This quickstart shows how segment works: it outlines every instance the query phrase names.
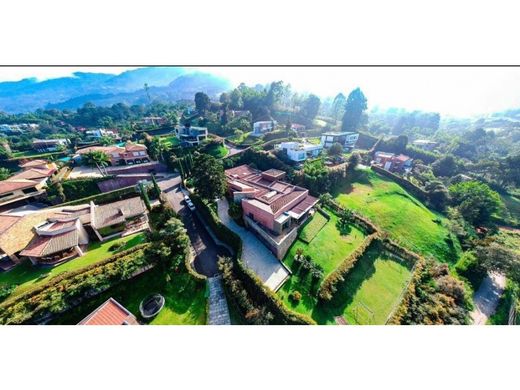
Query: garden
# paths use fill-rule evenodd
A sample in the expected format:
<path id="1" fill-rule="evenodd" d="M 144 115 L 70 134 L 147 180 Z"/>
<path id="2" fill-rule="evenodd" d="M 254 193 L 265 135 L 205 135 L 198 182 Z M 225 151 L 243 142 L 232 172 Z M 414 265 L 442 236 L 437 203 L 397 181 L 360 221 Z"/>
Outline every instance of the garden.
<path id="1" fill-rule="evenodd" d="M 83 256 L 64 263 L 51 268 L 38 267 L 27 261 L 17 266 L 9 272 L 0 273 L 0 286 L 11 289 L 10 295 L 2 297 L 5 299 L 20 294 L 36 285 L 41 284 L 64 272 L 77 270 L 103 260 L 117 253 L 131 248 L 145 241 L 145 236 L 143 232 L 130 236 L 108 240 L 104 242 L 91 242 L 86 252 Z"/>
<path id="2" fill-rule="evenodd" d="M 227 148 L 221 144 L 217 143 L 211 143 L 204 147 L 203 152 L 208 154 L 216 158 L 222 158 L 226 156 L 229 152 Z"/>
<path id="3" fill-rule="evenodd" d="M 169 148 L 177 146 L 180 144 L 180 140 L 174 135 L 167 135 L 169 136 L 164 136 L 160 137 L 160 141 L 164 147 Z"/>
<path id="4" fill-rule="evenodd" d="M 366 170 L 359 174 L 355 182 L 343 184 L 334 194 L 336 201 L 341 205 L 363 214 L 382 229 L 388 232 L 392 238 L 411 250 L 426 256 L 430 255 L 443 262 L 454 263 L 460 255 L 461 251 L 460 245 L 457 239 L 453 237 L 444 225 L 446 218 L 430 210 L 396 183 L 369 170 Z"/>

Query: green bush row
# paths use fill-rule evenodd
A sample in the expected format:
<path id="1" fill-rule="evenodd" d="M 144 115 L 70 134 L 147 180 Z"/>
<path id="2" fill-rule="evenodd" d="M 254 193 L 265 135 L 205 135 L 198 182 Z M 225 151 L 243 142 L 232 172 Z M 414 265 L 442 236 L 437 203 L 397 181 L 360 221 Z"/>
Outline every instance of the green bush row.
<path id="1" fill-rule="evenodd" d="M 20 324 L 35 323 L 49 316 L 61 313 L 80 303 L 84 299 L 91 297 L 107 289 L 118 282 L 131 278 L 134 273 L 145 266 L 152 263 L 144 256 L 144 249 L 148 244 L 143 244 L 117 254 L 103 261 L 75 271 L 63 273 L 44 284 L 0 304 L 0 324 Z"/>
<path id="2" fill-rule="evenodd" d="M 264 286 L 263 282 L 250 270 L 244 264 L 241 259 L 242 251 L 242 241 L 238 235 L 223 224 L 218 217 L 197 195 L 191 197 L 194 204 L 200 214 L 216 235 L 218 239 L 230 246 L 235 251 L 234 265 L 233 269 L 236 276 L 243 284 L 246 291 L 256 304 L 266 307 L 274 316 L 274 323 L 281 324 L 314 324 L 315 322 L 309 317 L 288 310 L 272 291 Z"/>
<path id="3" fill-rule="evenodd" d="M 351 212 L 351 218 L 352 222 L 355 226 L 359 228 L 366 234 L 371 234 L 379 232 L 379 228 L 369 220 L 354 211 L 350 210 Z M 324 205 L 332 209 L 335 213 L 339 214 L 347 209 L 339 204 L 332 198 L 322 197 L 320 199 Z"/>
<path id="4" fill-rule="evenodd" d="M 371 246 L 379 242 L 378 238 L 380 234 L 374 233 L 366 237 L 362 244 L 353 252 L 330 274 L 326 278 L 322 283 L 318 291 L 319 298 L 323 301 L 330 301 L 333 297 L 337 290 L 337 285 L 342 282 L 344 282 L 346 276 L 359 260 Z"/>

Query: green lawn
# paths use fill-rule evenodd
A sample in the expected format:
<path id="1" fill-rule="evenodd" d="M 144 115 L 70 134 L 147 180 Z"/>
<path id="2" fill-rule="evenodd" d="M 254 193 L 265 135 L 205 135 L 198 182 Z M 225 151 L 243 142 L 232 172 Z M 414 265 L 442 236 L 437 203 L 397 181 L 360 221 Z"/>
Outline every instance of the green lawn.
<path id="1" fill-rule="evenodd" d="M 102 242 L 91 242 L 86 253 L 81 257 L 72 260 L 52 268 L 46 268 L 33 266 L 29 261 L 24 262 L 8 272 L 4 272 L 0 273 L 0 285 L 17 285 L 16 289 L 11 293 L 11 296 L 19 294 L 32 287 L 64 272 L 76 270 L 105 259 L 120 251 L 128 249 L 143 242 L 145 238 L 144 232 L 122 238 L 117 238 Z M 114 243 L 122 242 L 126 244 L 117 251 L 109 251 L 109 249 Z"/>
<path id="2" fill-rule="evenodd" d="M 206 323 L 206 303 L 207 303 L 205 282 L 196 281 L 188 273 L 176 274 L 166 283 L 159 270 L 154 269 L 128 281 L 123 282 L 89 301 L 82 303 L 79 307 L 68 312 L 54 320 L 52 324 L 76 324 L 111 296 L 136 316 L 140 323 L 156 325 L 202 325 Z M 157 316 L 150 320 L 144 320 L 139 313 L 139 304 L 145 298 L 152 293 L 159 293 L 165 297 L 165 306 Z"/>
<path id="3" fill-rule="evenodd" d="M 25 158 L 42 158 L 49 157 L 55 155 L 59 155 L 66 154 L 69 152 L 65 150 L 66 151 L 62 151 L 52 152 L 43 153 L 36 151 L 26 151 L 14 152 L 13 151 L 11 160 L 17 160 Z"/>
<path id="4" fill-rule="evenodd" d="M 226 156 L 229 152 L 229 151 L 225 146 L 218 144 L 211 144 L 204 148 L 204 152 L 216 158 L 222 158 Z"/>
<path id="5" fill-rule="evenodd" d="M 172 135 L 172 136 L 161 137 L 160 140 L 163 145 L 168 148 L 170 147 L 174 147 L 180 144 L 180 140 L 175 136 Z"/>
<path id="6" fill-rule="evenodd" d="M 318 212 L 317 211 L 314 215 L 304 227 L 300 233 L 299 238 L 306 243 L 310 243 L 319 232 L 327 223 L 328 221 L 325 216 Z"/>
<path id="7" fill-rule="evenodd" d="M 507 210 L 509 215 L 507 213 L 503 213 L 502 217 L 508 222 L 518 223 L 520 220 L 520 197 L 516 195 L 510 194 L 499 194 Z M 507 220 L 510 219 L 510 221 Z"/>
<path id="8" fill-rule="evenodd" d="M 343 316 L 349 324 L 384 324 L 394 308 L 399 302 L 403 290 L 411 277 L 411 271 L 407 265 L 379 252 L 379 250 L 372 248 L 362 257 L 347 276 L 345 281 L 339 286 L 338 291 L 332 301 L 325 307 L 318 308 L 313 314 L 314 319 L 319 323 L 334 324 L 336 316 Z"/>
<path id="9" fill-rule="evenodd" d="M 315 263 L 323 267 L 325 276 L 329 274 L 349 255 L 361 244 L 365 236 L 358 228 L 351 227 L 348 234 L 342 235 L 335 225 L 338 219 L 336 215 L 329 213 L 332 217 L 313 239 L 308 244 L 298 239 L 294 243 L 283 260 L 286 265 L 293 270 L 293 274 L 277 293 L 281 300 L 285 303 L 287 307 L 301 313 L 311 315 L 316 305 L 315 293 L 319 287 L 316 282 L 313 284 L 311 276 L 301 271 L 294 262 L 294 257 L 298 248 L 303 249 L 304 255 L 309 255 Z M 301 303 L 294 305 L 288 296 L 295 291 L 299 291 L 302 295 Z M 323 218 L 320 214 L 315 214 L 313 218 L 319 217 Z"/>
<path id="10" fill-rule="evenodd" d="M 444 217 L 431 211 L 396 183 L 379 175 L 373 171 L 367 170 L 359 173 L 361 178 L 352 185 L 347 183 L 334 194 L 335 198 L 341 205 L 354 210 L 366 216 L 382 229 L 390 234 L 393 239 L 412 250 L 427 256 L 431 255 L 441 261 L 455 263 L 461 252 L 460 245 L 454 236 L 451 243 L 448 229 L 443 226 Z"/>

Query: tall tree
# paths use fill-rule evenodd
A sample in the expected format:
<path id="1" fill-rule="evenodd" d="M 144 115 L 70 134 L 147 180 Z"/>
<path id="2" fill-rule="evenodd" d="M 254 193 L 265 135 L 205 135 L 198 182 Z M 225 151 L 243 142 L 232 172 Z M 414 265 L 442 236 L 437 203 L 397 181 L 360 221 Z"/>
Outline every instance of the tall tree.
<path id="1" fill-rule="evenodd" d="M 332 107 L 332 112 L 333 116 L 336 120 L 344 114 L 344 110 L 347 102 L 347 100 L 343 93 L 339 93 L 334 99 Z"/>
<path id="2" fill-rule="evenodd" d="M 310 94 L 304 102 L 301 111 L 302 115 L 308 120 L 311 121 L 315 118 L 319 111 L 321 103 L 321 101 L 319 97 L 313 94 Z"/>
<path id="3" fill-rule="evenodd" d="M 110 161 L 110 157 L 105 153 L 101 151 L 91 151 L 82 155 L 82 163 L 90 167 L 96 167 L 103 177 L 107 173 L 105 168 L 109 165 Z"/>
<path id="4" fill-rule="evenodd" d="M 209 96 L 202 92 L 197 92 L 195 95 L 194 102 L 195 100 L 195 106 L 196 110 L 200 113 L 205 113 L 208 108 L 209 108 L 210 104 L 210 100 Z"/>
<path id="5" fill-rule="evenodd" d="M 449 187 L 449 192 L 452 199 L 452 204 L 458 208 L 464 219 L 475 226 L 489 221 L 492 215 L 500 209 L 503 205 L 499 195 L 486 184 L 476 181 L 470 181 L 456 184 Z"/>
<path id="6" fill-rule="evenodd" d="M 207 154 L 199 154 L 194 157 L 192 173 L 194 184 L 197 192 L 201 197 L 207 200 L 211 200 L 222 197 L 225 193 L 226 189 L 226 177 L 222 163 L 213 157 Z"/>
<path id="7" fill-rule="evenodd" d="M 345 107 L 345 112 L 343 116 L 342 125 L 342 131 L 356 131 L 359 127 L 361 123 L 362 119 L 364 113 L 367 108 L 367 100 L 360 88 L 355 88 L 349 95 Z"/>

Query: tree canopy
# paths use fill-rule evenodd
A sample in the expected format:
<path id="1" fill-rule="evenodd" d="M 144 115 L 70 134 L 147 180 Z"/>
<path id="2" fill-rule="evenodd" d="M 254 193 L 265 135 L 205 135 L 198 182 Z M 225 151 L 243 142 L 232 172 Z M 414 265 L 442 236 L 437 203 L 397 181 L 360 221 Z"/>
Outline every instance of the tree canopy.
<path id="1" fill-rule="evenodd" d="M 221 162 L 208 154 L 199 154 L 195 156 L 194 160 L 192 174 L 193 172 L 193 179 L 196 191 L 203 199 L 210 200 L 220 198 L 225 194 L 226 188 L 226 178 L 223 166 Z"/>
<path id="2" fill-rule="evenodd" d="M 356 131 L 359 127 L 361 123 L 362 117 L 364 113 L 367 108 L 367 100 L 360 88 L 355 88 L 349 95 L 346 102 L 345 109 L 342 122 L 342 131 Z"/>
<path id="3" fill-rule="evenodd" d="M 499 195 L 486 184 L 476 181 L 469 181 L 456 184 L 449 187 L 449 192 L 452 199 L 452 204 L 456 206 L 460 211 L 465 220 L 474 225 L 482 224 L 488 222 L 493 214 L 499 210 L 503 205 Z"/>

